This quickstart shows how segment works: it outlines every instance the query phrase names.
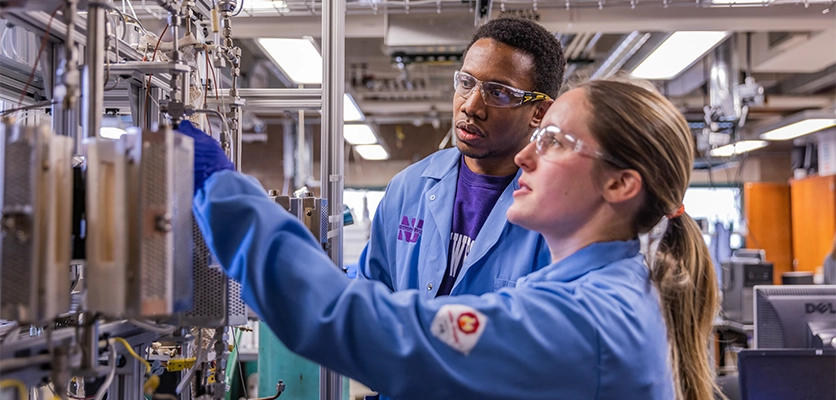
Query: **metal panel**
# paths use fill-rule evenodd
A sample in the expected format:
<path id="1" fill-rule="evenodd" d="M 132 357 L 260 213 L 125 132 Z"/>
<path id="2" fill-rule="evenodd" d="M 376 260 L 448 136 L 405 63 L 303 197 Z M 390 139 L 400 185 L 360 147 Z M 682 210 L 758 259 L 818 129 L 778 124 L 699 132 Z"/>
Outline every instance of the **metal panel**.
<path id="1" fill-rule="evenodd" d="M 0 318 L 14 320 L 30 320 L 34 318 L 37 308 L 37 302 L 38 270 L 36 266 L 40 264 L 40 236 L 36 233 L 40 224 L 38 212 L 38 182 L 41 169 L 36 167 L 43 164 L 44 157 L 43 150 L 38 147 L 39 130 L 18 126 L 2 125 L 3 139 L 5 146 L 3 156 L 4 173 L 3 180 L 4 184 L 2 214 L 2 252 L 0 284 L 2 284 L 0 291 Z"/>
<path id="2" fill-rule="evenodd" d="M 175 312 L 192 310 L 194 285 L 192 273 L 193 269 L 194 247 L 193 227 L 194 222 L 191 208 L 194 191 L 193 165 L 194 155 L 194 146 L 192 138 L 175 132 L 174 141 L 174 175 L 173 232 L 174 237 L 173 274 L 173 307 Z"/>
<path id="3" fill-rule="evenodd" d="M 194 259 L 192 272 L 193 282 L 193 306 L 190 311 L 178 314 L 175 319 L 175 324 L 204 327 L 216 327 L 246 324 L 246 308 L 241 297 L 241 291 L 240 284 L 232 280 L 225 275 L 220 265 L 215 261 L 208 248 L 198 226 L 195 222 L 193 226 L 194 248 Z"/>
<path id="4" fill-rule="evenodd" d="M 172 311 L 173 247 L 173 238 L 172 229 L 174 184 L 173 177 L 173 159 L 174 133 L 169 130 L 155 131 L 144 131 L 125 136 L 129 148 L 130 160 L 128 164 L 128 189 L 131 193 L 127 196 L 129 223 L 129 251 L 126 313 L 130 315 L 147 316 L 170 315 Z"/>
<path id="5" fill-rule="evenodd" d="M 0 129 L 3 143 L 2 238 L 2 255 L 0 259 L 2 288 L 1 292 L 2 318 L 28 322 L 47 321 L 69 310 L 69 294 L 70 222 L 72 203 L 70 174 L 72 142 L 71 138 L 52 136 L 47 126 L 31 127 L 3 125 Z"/>
<path id="6" fill-rule="evenodd" d="M 70 310 L 70 268 L 72 236 L 73 185 L 72 157 L 74 146 L 73 138 L 66 136 L 49 136 L 49 163 L 48 167 L 47 192 L 43 193 L 48 219 L 46 229 L 42 230 L 44 248 L 39 252 L 46 256 L 41 266 L 43 269 L 40 281 L 40 306 L 43 319 L 53 318 Z"/>
<path id="7" fill-rule="evenodd" d="M 87 260 L 85 274 L 87 282 L 87 303 L 89 311 L 103 313 L 109 315 L 122 315 L 126 312 L 127 274 L 127 222 L 125 142 L 94 138 L 84 140 L 87 153 L 87 227 L 86 250 Z"/>

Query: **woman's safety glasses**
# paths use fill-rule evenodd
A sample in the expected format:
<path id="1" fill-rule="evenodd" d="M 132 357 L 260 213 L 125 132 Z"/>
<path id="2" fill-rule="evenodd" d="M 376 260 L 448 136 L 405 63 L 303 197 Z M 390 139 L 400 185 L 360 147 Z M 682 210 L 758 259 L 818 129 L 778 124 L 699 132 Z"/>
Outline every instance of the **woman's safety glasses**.
<path id="1" fill-rule="evenodd" d="M 547 94 L 534 91 L 526 91 L 502 84 L 494 82 L 483 82 L 468 74 L 457 70 L 454 75 L 454 87 L 458 95 L 464 98 L 468 98 L 472 94 L 474 89 L 479 87 L 482 97 L 484 103 L 489 106 L 499 108 L 506 108 L 515 107 L 527 102 L 546 100 L 552 100 Z"/>
<path id="2" fill-rule="evenodd" d="M 536 153 L 543 159 L 547 161 L 555 161 L 571 152 L 575 152 L 603 160 L 623 169 L 629 168 L 626 164 L 615 158 L 607 154 L 590 147 L 588 143 L 576 138 L 570 134 L 564 132 L 556 126 L 550 125 L 551 126 L 539 127 L 534 131 L 530 141 L 536 144 Z"/>

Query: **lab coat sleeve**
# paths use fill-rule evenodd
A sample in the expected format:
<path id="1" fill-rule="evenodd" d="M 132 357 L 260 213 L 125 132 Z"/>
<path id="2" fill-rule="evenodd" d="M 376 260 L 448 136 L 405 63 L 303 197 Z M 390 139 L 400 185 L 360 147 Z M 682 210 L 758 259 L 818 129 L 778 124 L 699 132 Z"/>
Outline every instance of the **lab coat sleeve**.
<path id="1" fill-rule="evenodd" d="M 390 271 L 390 261 L 387 251 L 387 247 L 392 240 L 391 238 L 388 242 L 384 239 L 385 235 L 386 206 L 390 200 L 388 195 L 389 191 L 388 186 L 385 194 L 377 209 L 371 224 L 370 238 L 362 252 L 358 262 L 359 265 L 358 270 L 357 279 L 362 280 L 373 280 L 378 281 L 386 285 L 390 290 L 394 291 L 394 286 Z"/>
<path id="2" fill-rule="evenodd" d="M 526 398 L 531 399 L 590 398 L 594 392 L 583 392 L 578 388 L 596 385 L 596 330 L 588 321 L 583 306 L 570 299 L 572 294 L 559 289 L 502 291 L 477 297 L 469 295 L 422 300 L 415 291 L 392 292 L 380 282 L 347 279 L 331 262 L 315 239 L 301 223 L 270 200 L 257 182 L 233 171 L 223 171 L 213 175 L 196 195 L 193 209 L 208 246 L 230 277 L 242 283 L 242 297 L 266 322 L 281 341 L 294 352 L 396 398 Z M 435 317 L 446 303 L 476 309 L 485 316 L 483 335 L 467 355 L 457 351 L 434 335 L 431 330 Z M 577 385 L 578 381 L 590 381 L 589 385 Z"/>

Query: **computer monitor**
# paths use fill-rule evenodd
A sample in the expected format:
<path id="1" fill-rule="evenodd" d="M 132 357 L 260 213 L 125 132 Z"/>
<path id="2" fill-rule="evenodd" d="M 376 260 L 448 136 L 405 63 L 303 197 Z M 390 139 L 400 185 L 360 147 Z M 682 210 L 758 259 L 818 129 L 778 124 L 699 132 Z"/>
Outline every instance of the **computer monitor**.
<path id="1" fill-rule="evenodd" d="M 833 348 L 836 344 L 836 285 L 803 285 L 771 286 L 755 286 L 754 303 L 755 314 L 754 323 L 754 348 L 762 349 L 775 348 L 795 349 L 808 348 Z"/>
<path id="2" fill-rule="evenodd" d="M 797 399 L 814 400 L 836 400 L 836 350 L 792 349 L 758 349 L 756 350 L 743 350 L 738 353 L 739 380 L 741 400 L 793 400 Z"/>

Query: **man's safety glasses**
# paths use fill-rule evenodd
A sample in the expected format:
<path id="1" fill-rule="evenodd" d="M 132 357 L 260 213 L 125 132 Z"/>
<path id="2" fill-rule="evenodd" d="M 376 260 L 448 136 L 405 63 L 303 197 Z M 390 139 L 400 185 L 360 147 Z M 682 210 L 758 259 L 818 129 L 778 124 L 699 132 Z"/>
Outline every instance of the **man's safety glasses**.
<path id="1" fill-rule="evenodd" d="M 534 91 L 526 91 L 502 84 L 494 82 L 483 82 L 468 74 L 457 70 L 454 75 L 454 87 L 458 95 L 464 98 L 468 98 L 472 93 L 475 88 L 479 87 L 483 101 L 488 106 L 500 108 L 508 108 L 518 106 L 524 103 L 551 99 L 547 94 Z"/>
<path id="2" fill-rule="evenodd" d="M 615 158 L 607 154 L 590 147 L 588 143 L 576 138 L 570 134 L 564 132 L 556 126 L 550 125 L 551 126 L 539 127 L 534 131 L 530 141 L 536 144 L 536 153 L 543 159 L 549 161 L 555 161 L 567 155 L 572 152 L 576 152 L 608 162 L 620 168 L 625 169 L 629 168 L 626 164 Z"/>

